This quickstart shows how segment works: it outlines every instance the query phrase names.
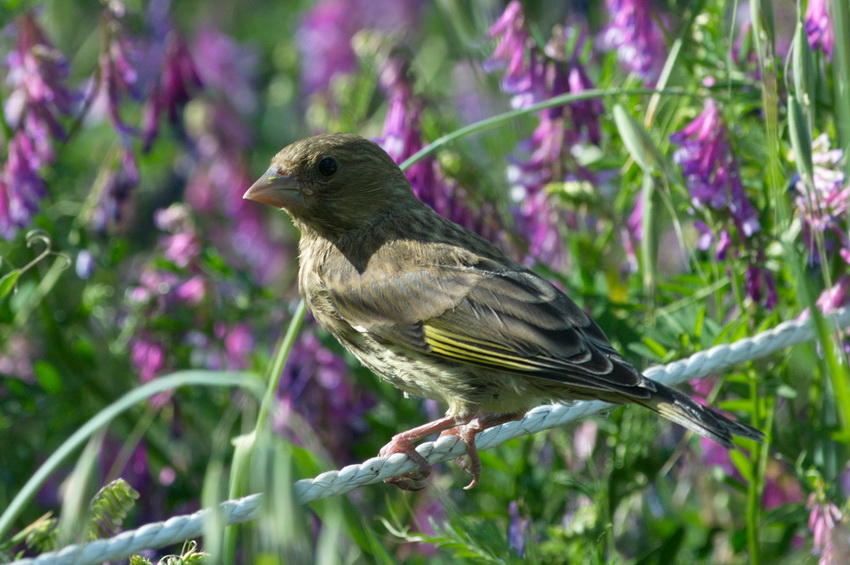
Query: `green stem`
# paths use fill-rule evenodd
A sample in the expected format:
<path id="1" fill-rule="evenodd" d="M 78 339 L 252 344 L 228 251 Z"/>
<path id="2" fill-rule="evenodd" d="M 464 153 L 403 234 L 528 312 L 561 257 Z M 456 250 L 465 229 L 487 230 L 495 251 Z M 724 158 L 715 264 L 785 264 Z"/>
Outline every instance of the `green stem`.
<path id="1" fill-rule="evenodd" d="M 275 394 L 279 387 L 279 383 L 285 363 L 303 324 L 306 311 L 306 303 L 301 299 L 298 304 L 285 334 L 279 343 L 266 379 L 267 387 L 258 415 L 255 431 L 256 435 L 260 436 L 268 430 L 271 422 L 269 416 L 275 401 Z"/>
<path id="2" fill-rule="evenodd" d="M 574 102 L 597 98 L 609 97 L 613 95 L 614 91 L 602 89 L 593 89 L 578 93 L 564 94 L 527 107 L 505 112 L 465 126 L 438 138 L 407 159 L 400 165 L 401 169 L 405 170 L 428 155 L 432 154 L 445 145 L 469 135 L 493 128 L 515 119 L 541 110 Z M 673 96 L 704 97 L 700 93 L 676 88 L 670 89 L 661 89 L 636 88 L 615 91 L 617 95 L 655 95 L 664 94 Z"/>

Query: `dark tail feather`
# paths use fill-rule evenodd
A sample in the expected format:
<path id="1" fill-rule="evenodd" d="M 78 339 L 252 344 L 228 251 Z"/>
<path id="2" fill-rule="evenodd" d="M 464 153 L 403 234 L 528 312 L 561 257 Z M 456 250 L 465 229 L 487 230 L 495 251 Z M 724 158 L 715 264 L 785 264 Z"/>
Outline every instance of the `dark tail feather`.
<path id="1" fill-rule="evenodd" d="M 705 437 L 710 439 L 727 448 L 733 448 L 732 436 L 736 435 L 762 442 L 764 435 L 760 430 L 746 424 L 734 421 L 708 407 L 702 406 L 680 391 L 665 386 L 655 382 L 657 389 L 648 399 L 630 399 L 658 413 L 662 416 Z"/>

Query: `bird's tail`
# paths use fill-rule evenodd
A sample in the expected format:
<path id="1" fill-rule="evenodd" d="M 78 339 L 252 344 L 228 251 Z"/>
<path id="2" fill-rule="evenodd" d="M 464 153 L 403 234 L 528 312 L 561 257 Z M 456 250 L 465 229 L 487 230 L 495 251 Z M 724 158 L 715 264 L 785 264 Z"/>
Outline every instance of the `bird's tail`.
<path id="1" fill-rule="evenodd" d="M 632 400 L 658 413 L 662 416 L 705 437 L 710 439 L 727 448 L 733 448 L 732 436 L 736 435 L 758 441 L 762 441 L 764 434 L 759 430 L 746 424 L 732 420 L 712 409 L 699 404 L 683 393 L 655 382 L 657 389 L 648 399 Z"/>

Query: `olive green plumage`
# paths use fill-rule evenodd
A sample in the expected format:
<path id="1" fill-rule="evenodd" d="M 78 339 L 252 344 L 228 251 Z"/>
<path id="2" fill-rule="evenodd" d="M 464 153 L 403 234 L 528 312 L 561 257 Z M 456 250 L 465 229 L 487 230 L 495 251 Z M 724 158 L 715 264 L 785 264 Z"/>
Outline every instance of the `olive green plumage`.
<path id="1" fill-rule="evenodd" d="M 619 404 L 638 403 L 729 448 L 734 434 L 759 440 L 761 432 L 699 405 L 680 392 L 645 378 L 614 349 L 598 325 L 562 292 L 477 235 L 440 216 L 416 198 L 404 174 L 378 145 L 353 134 L 329 134 L 303 139 L 283 149 L 273 158 L 271 169 L 246 192 L 246 197 L 285 209 L 301 232 L 299 287 L 317 322 L 332 334 L 365 365 L 406 393 L 446 402 L 448 415 L 420 433 L 399 434 L 384 452 L 411 451 L 412 442 L 441 429 L 463 437 L 474 465 L 470 472 L 477 479 L 477 458 L 474 452 L 474 434 L 495 422 L 520 417 L 524 411 L 547 400 L 599 399 Z"/>

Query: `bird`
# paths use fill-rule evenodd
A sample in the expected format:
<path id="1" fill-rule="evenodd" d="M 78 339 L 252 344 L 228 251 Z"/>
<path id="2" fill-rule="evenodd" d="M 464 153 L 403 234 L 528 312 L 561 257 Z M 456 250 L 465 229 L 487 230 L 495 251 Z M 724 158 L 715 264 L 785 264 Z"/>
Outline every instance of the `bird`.
<path id="1" fill-rule="evenodd" d="M 415 471 L 386 481 L 408 491 L 423 488 L 422 481 L 431 473 L 430 463 L 415 450 L 415 443 L 434 434 L 456 436 L 466 446 L 466 457 L 458 457 L 459 466 L 472 477 L 467 490 L 478 484 L 482 467 L 475 443 L 475 435 L 488 428 L 521 418 L 528 410 L 542 403 L 597 399 L 616 404 L 638 404 L 730 449 L 733 434 L 761 442 L 762 431 L 701 405 L 682 392 L 647 378 L 618 352 L 594 320 L 561 290 L 480 236 L 443 217 L 417 198 L 403 172 L 378 144 L 354 133 L 327 133 L 296 141 L 275 154 L 267 171 L 245 192 L 244 198 L 285 210 L 300 233 L 298 287 L 316 322 L 338 340 L 359 362 L 408 395 L 440 401 L 448 407 L 445 416 L 393 436 L 380 451 L 381 457 L 404 452 L 417 466 Z"/>

